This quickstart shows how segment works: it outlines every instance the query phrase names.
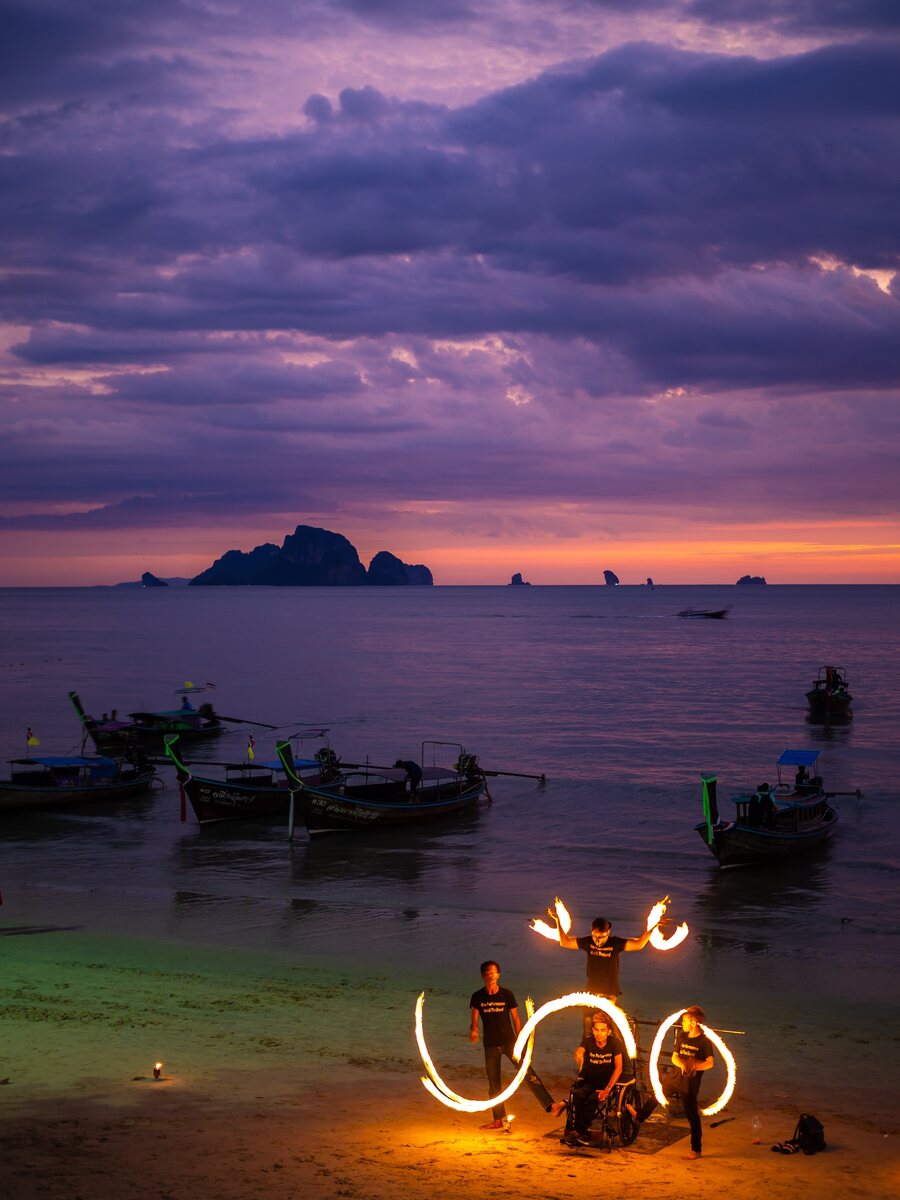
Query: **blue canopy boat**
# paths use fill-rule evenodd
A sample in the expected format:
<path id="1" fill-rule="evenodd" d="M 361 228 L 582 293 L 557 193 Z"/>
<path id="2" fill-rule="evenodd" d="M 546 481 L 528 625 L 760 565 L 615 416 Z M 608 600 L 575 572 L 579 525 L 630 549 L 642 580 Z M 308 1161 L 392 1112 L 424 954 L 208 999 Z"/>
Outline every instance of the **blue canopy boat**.
<path id="1" fill-rule="evenodd" d="M 0 811 L 68 806 L 82 802 L 98 800 L 114 800 L 149 793 L 155 775 L 155 768 L 147 762 L 131 762 L 103 756 L 48 756 L 8 759 L 11 767 L 10 780 L 0 781 Z"/>
<path id="2" fill-rule="evenodd" d="M 828 800 L 837 793 L 826 793 L 818 772 L 819 750 L 785 750 L 776 761 L 778 782 L 774 789 L 763 783 L 754 792 L 735 795 L 732 799 L 736 807 L 735 818 L 730 821 L 720 819 L 717 802 L 717 775 L 702 775 L 704 820 L 694 827 L 722 867 L 770 862 L 801 853 L 830 839 L 839 818 Z M 793 778 L 782 778 L 793 771 Z"/>

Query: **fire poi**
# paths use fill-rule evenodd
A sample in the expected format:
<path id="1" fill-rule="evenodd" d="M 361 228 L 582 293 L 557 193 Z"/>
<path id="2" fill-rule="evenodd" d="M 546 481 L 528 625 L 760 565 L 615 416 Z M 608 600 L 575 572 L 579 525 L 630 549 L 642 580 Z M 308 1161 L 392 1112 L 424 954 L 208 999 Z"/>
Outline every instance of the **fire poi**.
<path id="1" fill-rule="evenodd" d="M 686 922 L 677 927 L 669 937 L 664 937 L 659 927 L 659 923 L 666 912 L 670 902 L 670 896 L 666 896 L 652 907 L 647 919 L 646 928 L 652 930 L 650 943 L 655 949 L 666 951 L 673 949 L 683 942 L 690 932 Z M 549 940 L 559 942 L 559 931 L 568 934 L 571 928 L 572 920 L 570 914 L 563 901 L 557 897 L 552 908 L 548 908 L 548 914 L 552 916 L 555 912 L 558 924 L 552 926 L 541 919 L 534 919 L 529 922 L 529 928 Z"/>
<path id="2" fill-rule="evenodd" d="M 457 1094 L 442 1080 L 435 1067 L 425 1040 L 423 1025 L 423 1013 L 425 994 L 424 990 L 418 997 L 415 1013 L 415 1037 L 427 1074 L 421 1078 L 422 1085 L 437 1099 L 448 1107 L 465 1112 L 483 1112 L 510 1099 L 525 1079 L 531 1063 L 535 1030 L 540 1021 L 551 1014 L 572 1007 L 590 1007 L 601 1009 L 609 1015 L 618 1030 L 629 1057 L 634 1058 L 637 1052 L 635 1040 L 625 1013 L 608 999 L 586 992 L 573 993 L 548 1002 L 535 1012 L 533 1000 L 529 997 L 525 1004 L 527 1019 L 519 1034 L 513 1050 L 513 1058 L 520 1063 L 516 1076 L 502 1093 L 483 1101 L 471 1100 Z"/>
<path id="3" fill-rule="evenodd" d="M 469 1100 L 457 1094 L 445 1083 L 436 1070 L 425 1041 L 423 1026 L 423 1012 L 425 996 L 424 990 L 418 997 L 415 1013 L 415 1033 L 417 1043 L 428 1077 L 421 1077 L 422 1084 L 433 1096 L 448 1107 L 464 1112 L 483 1112 L 505 1102 L 516 1092 L 528 1073 L 533 1051 L 534 1003 L 530 997 L 526 998 L 525 1006 L 530 1033 L 522 1047 L 516 1042 L 516 1060 L 522 1054 L 519 1070 L 513 1080 L 501 1094 L 483 1101 Z"/>
<path id="4" fill-rule="evenodd" d="M 719 1035 L 707 1026 L 701 1023 L 699 1027 L 720 1053 L 726 1068 L 726 1081 L 724 1089 L 716 1101 L 700 1110 L 703 1115 L 710 1116 L 719 1112 L 727 1105 L 734 1091 L 736 1080 L 736 1064 L 733 1056 Z M 683 1008 L 670 1015 L 659 1028 L 653 1042 L 649 1062 L 649 1074 L 654 1096 L 661 1105 L 667 1106 L 669 1102 L 663 1091 L 659 1071 L 659 1057 L 665 1036 L 675 1023 L 680 1020 L 686 1010 Z"/>
<path id="5" fill-rule="evenodd" d="M 686 922 L 679 925 L 668 938 L 664 937 L 659 927 L 659 923 L 666 912 L 670 899 L 668 895 L 654 905 L 647 919 L 647 928 L 652 930 L 650 944 L 656 949 L 665 951 L 673 949 L 686 939 L 689 933 L 689 928 Z"/>
<path id="6" fill-rule="evenodd" d="M 463 1112 L 483 1112 L 510 1099 L 525 1079 L 531 1064 L 536 1027 L 545 1017 L 565 1009 L 590 1007 L 604 1012 L 612 1019 L 630 1060 L 637 1056 L 637 1045 L 626 1013 L 607 998 L 586 992 L 571 993 L 546 1003 L 536 1010 L 532 999 L 528 997 L 525 1004 L 527 1019 L 518 1036 L 513 1051 L 513 1057 L 520 1064 L 516 1076 L 501 1094 L 481 1101 L 468 1099 L 454 1092 L 442 1079 L 433 1063 L 424 1035 L 423 1016 L 425 991 L 418 996 L 415 1011 L 415 1037 L 427 1074 L 421 1081 L 426 1090 L 447 1107 Z M 734 1057 L 720 1036 L 708 1026 L 701 1024 L 701 1029 L 720 1053 L 726 1068 L 725 1086 L 716 1101 L 700 1110 L 705 1117 L 718 1113 L 727 1105 L 733 1094 L 736 1082 L 736 1065 Z M 656 1100 L 665 1107 L 669 1103 L 663 1092 L 659 1072 L 659 1059 L 665 1035 L 687 1010 L 682 1008 L 669 1016 L 660 1026 L 654 1039 L 649 1060 L 650 1081 Z"/>

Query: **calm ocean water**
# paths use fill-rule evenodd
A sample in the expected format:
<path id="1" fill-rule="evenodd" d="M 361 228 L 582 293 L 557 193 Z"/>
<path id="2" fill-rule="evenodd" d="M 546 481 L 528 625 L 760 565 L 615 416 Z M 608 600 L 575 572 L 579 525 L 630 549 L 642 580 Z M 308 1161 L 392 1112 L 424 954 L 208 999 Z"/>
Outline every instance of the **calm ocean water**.
<path id="1" fill-rule="evenodd" d="M 529 934 L 524 922 L 561 894 L 584 931 L 597 913 L 610 917 L 619 933 L 636 934 L 652 901 L 669 892 L 676 921 L 688 920 L 693 936 L 677 953 L 629 955 L 622 965 L 626 1005 L 656 1016 L 699 999 L 721 1024 L 820 1030 L 823 1056 L 851 1005 L 857 1021 L 883 1023 L 896 1015 L 900 834 L 898 830 L 898 588 L 874 587 L 571 588 L 0 590 L 0 746 L 4 759 L 24 752 L 24 729 L 32 726 L 46 754 L 75 751 L 81 738 L 66 692 L 77 688 L 90 712 L 173 706 L 183 680 L 216 682 L 213 698 L 220 712 L 278 724 L 286 734 L 306 723 L 325 723 L 336 751 L 347 759 L 416 757 L 424 737 L 461 742 L 488 767 L 548 774 L 547 786 L 511 779 L 493 782 L 494 805 L 438 831 L 288 842 L 282 825 L 180 825 L 174 780 L 150 799 L 55 814 L 9 815 L 3 820 L 0 879 L 6 902 L 0 921 L 76 922 L 91 930 L 224 945 L 379 967 L 395 979 L 467 993 L 481 957 L 500 956 L 510 979 L 544 999 L 582 984 L 582 961 Z M 831 846 L 779 870 L 720 872 L 691 827 L 699 818 L 699 772 L 717 770 L 726 812 L 730 793 L 774 777 L 774 759 L 786 747 L 821 749 L 829 789 L 863 789 L 865 799 L 841 798 L 839 831 Z M 829 729 L 807 723 L 804 692 L 826 661 L 844 666 L 855 698 L 853 723 Z M 247 731 L 237 726 L 204 755 L 243 756 Z M 726 621 L 684 621 L 674 615 L 686 607 L 733 607 Z M 895 1041 L 858 1050 L 875 1073 L 897 1053 Z M 257 728 L 257 757 L 271 756 L 270 735 Z"/>

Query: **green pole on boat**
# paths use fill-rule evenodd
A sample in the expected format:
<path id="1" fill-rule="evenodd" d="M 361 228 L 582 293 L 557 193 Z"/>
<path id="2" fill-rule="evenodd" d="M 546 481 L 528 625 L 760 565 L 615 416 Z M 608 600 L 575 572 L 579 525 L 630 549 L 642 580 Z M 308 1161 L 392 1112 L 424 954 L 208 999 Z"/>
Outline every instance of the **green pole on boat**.
<path id="1" fill-rule="evenodd" d="M 707 826 L 707 839 L 709 847 L 714 845 L 713 824 L 718 821 L 716 791 L 717 775 L 711 775 L 701 774 L 703 807 L 703 811 Z"/>
<path id="2" fill-rule="evenodd" d="M 164 738 L 165 753 L 175 765 L 180 797 L 180 819 L 182 823 L 186 823 L 187 817 L 185 783 L 191 776 L 189 769 L 180 759 L 176 752 L 179 739 L 178 734 L 167 734 Z"/>
<path id="3" fill-rule="evenodd" d="M 289 841 L 293 841 L 295 824 L 295 792 L 304 786 L 296 773 L 291 744 L 288 740 L 276 743 L 275 749 L 287 777 L 290 790 L 289 821 Z"/>

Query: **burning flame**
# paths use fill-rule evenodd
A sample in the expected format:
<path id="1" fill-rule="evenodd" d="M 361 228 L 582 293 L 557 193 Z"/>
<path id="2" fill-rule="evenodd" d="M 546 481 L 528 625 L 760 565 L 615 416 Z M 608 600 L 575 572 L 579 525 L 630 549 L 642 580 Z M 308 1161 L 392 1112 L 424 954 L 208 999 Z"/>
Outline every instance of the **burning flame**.
<path id="1" fill-rule="evenodd" d="M 606 1012 L 614 1022 L 630 1059 L 635 1059 L 637 1052 L 636 1043 L 626 1015 L 619 1007 L 606 998 L 587 992 L 579 992 L 569 994 L 547 1003 L 531 1015 L 521 1029 L 513 1050 L 513 1057 L 517 1060 L 522 1053 L 527 1041 L 531 1038 L 538 1023 L 550 1014 L 572 1007 L 588 1007 Z"/>
<path id="2" fill-rule="evenodd" d="M 564 933 L 568 934 L 571 928 L 572 922 L 571 916 L 562 900 L 558 897 L 555 897 L 554 906 L 560 927 Z"/>
<path id="3" fill-rule="evenodd" d="M 703 1115 L 710 1116 L 719 1112 L 727 1105 L 734 1091 L 736 1080 L 736 1064 L 733 1055 L 718 1034 L 708 1027 L 701 1024 L 700 1028 L 721 1054 L 726 1070 L 726 1081 L 723 1091 L 714 1103 L 701 1109 Z M 661 1105 L 668 1106 L 668 1101 L 663 1092 L 658 1068 L 659 1058 L 663 1041 L 668 1031 L 683 1015 L 686 1010 L 682 1009 L 674 1013 L 660 1026 L 652 1045 L 649 1063 L 650 1078 L 654 1096 Z"/>
<path id="4" fill-rule="evenodd" d="M 530 1068 L 533 1049 L 533 1033 L 526 1039 L 525 1052 L 517 1074 L 509 1085 L 501 1094 L 483 1101 L 469 1100 L 457 1094 L 442 1080 L 435 1067 L 425 1041 L 423 1026 L 423 1012 L 425 995 L 424 990 L 417 999 L 415 1018 L 415 1033 L 418 1046 L 428 1076 L 421 1077 L 422 1084 L 435 1098 L 448 1107 L 463 1112 L 482 1112 L 501 1104 L 512 1097 L 524 1080 Z M 526 1001 L 526 1012 L 530 1023 L 534 1012 L 534 1004 L 530 997 Z"/>
<path id="5" fill-rule="evenodd" d="M 683 942 L 689 933 L 689 928 L 686 922 L 677 927 L 669 937 L 665 938 L 658 926 L 667 909 L 670 897 L 666 896 L 652 907 L 647 919 L 647 929 L 652 931 L 649 943 L 656 949 L 666 951 L 674 948 Z"/>
<path id="6" fill-rule="evenodd" d="M 559 930 L 566 934 L 571 930 L 572 918 L 564 903 L 560 898 L 555 897 L 553 909 L 548 909 L 548 914 L 552 916 L 555 914 L 558 924 L 551 926 L 541 919 L 535 919 L 529 922 L 529 927 L 542 936 L 553 941 L 559 942 Z"/>

